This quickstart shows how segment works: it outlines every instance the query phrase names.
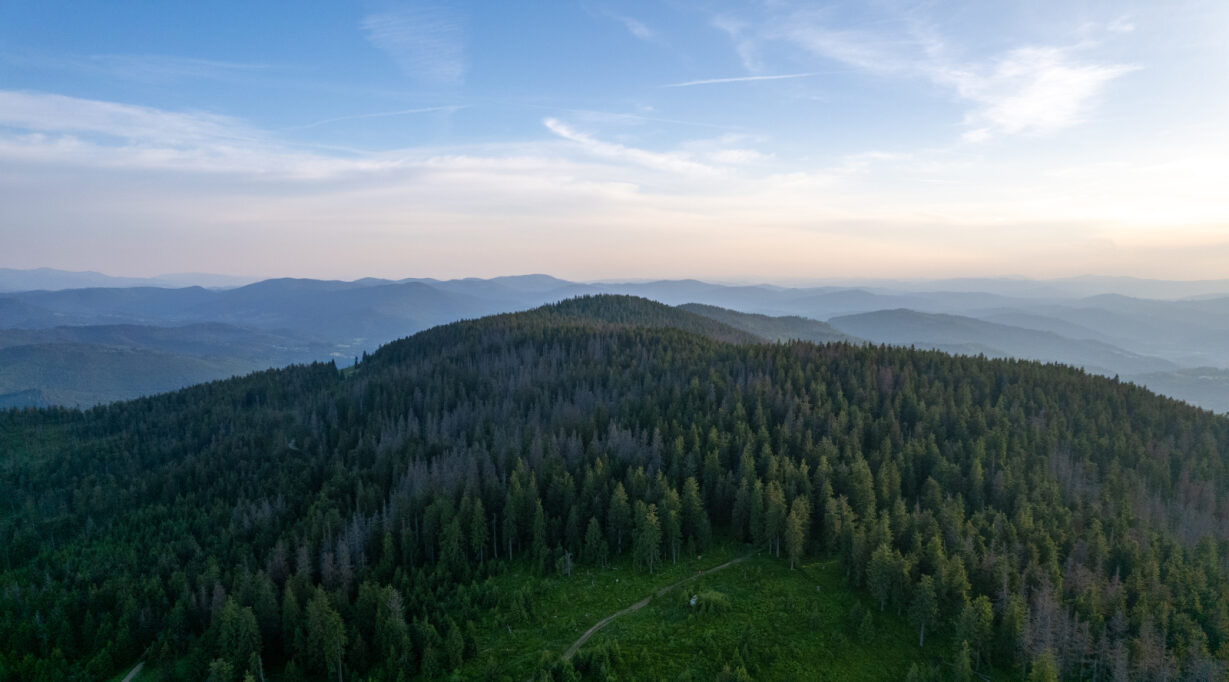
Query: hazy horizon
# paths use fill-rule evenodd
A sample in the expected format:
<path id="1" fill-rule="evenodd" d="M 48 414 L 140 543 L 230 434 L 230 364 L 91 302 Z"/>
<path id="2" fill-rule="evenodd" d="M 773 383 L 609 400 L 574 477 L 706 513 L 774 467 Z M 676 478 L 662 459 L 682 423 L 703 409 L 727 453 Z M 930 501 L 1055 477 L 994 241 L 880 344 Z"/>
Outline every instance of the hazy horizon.
<path id="1" fill-rule="evenodd" d="M 411 272 L 438 278 L 539 271 L 574 280 L 686 278 L 727 281 L 863 278 L 929 279 L 1007 275 L 1040 279 L 1085 275 L 1201 280 L 1222 276 L 1229 258 L 1229 209 L 1222 182 L 1229 174 L 1229 71 L 1229 4 L 1205 0 L 1158 5 L 1140 1 L 1120 3 L 834 3 L 569 3 L 522 7 L 463 2 L 380 2 L 302 10 L 298 5 L 158 6 L 9 3 L 0 8 L 0 198 L 1 267 L 52 267 L 150 276 L 156 272 L 263 272 L 271 262 L 298 276 L 347 279 Z"/>
<path id="2" fill-rule="evenodd" d="M 1142 277 L 1130 274 L 1085 273 L 1051 277 L 1032 277 L 1027 275 L 987 273 L 951 276 L 940 274 L 927 277 L 856 276 L 848 277 L 831 276 L 795 277 L 751 274 L 739 277 L 717 276 L 645 276 L 567 277 L 554 272 L 540 271 L 497 271 L 488 273 L 443 275 L 423 274 L 412 272 L 334 276 L 286 271 L 269 271 L 257 274 L 218 271 L 166 272 L 153 269 L 130 271 L 117 271 L 94 267 L 72 269 L 46 265 L 22 266 L 0 264 L 0 269 L 34 273 L 39 271 L 81 275 L 89 274 L 118 279 L 165 279 L 198 277 L 223 278 L 255 282 L 273 279 L 310 279 L 352 282 L 367 279 L 382 279 L 394 281 L 409 279 L 435 279 L 439 280 L 488 279 L 543 276 L 579 283 L 601 283 L 679 281 L 692 280 L 724 285 L 740 285 L 801 286 L 890 282 L 908 284 L 951 281 L 1056 282 L 1095 279 L 1112 280 L 1116 279 L 1146 282 L 1167 282 L 1188 284 L 1229 282 L 1229 275 L 1218 277 Z"/>
<path id="3" fill-rule="evenodd" d="M 988 274 L 979 276 L 918 278 L 896 277 L 824 277 L 800 278 L 764 276 L 731 277 L 637 277 L 571 278 L 548 272 L 517 272 L 439 277 L 418 273 L 398 273 L 352 277 L 331 277 L 279 272 L 256 275 L 239 275 L 211 272 L 139 274 L 106 272 L 99 270 L 67 270 L 43 266 L 35 268 L 7 268 L 0 265 L 0 293 L 42 289 L 56 290 L 95 287 L 157 286 L 174 288 L 192 286 L 227 289 L 270 280 L 294 279 L 338 282 L 427 280 L 443 283 L 467 280 L 486 280 L 547 277 L 569 284 L 589 286 L 683 282 L 691 281 L 723 287 L 761 287 L 787 289 L 827 288 L 842 289 L 862 289 L 884 292 L 968 292 L 1030 297 L 1053 296 L 1060 298 L 1114 294 L 1157 300 L 1179 300 L 1194 297 L 1229 295 L 1229 277 L 1214 279 L 1167 279 L 1088 274 L 1057 278 L 1033 278 L 1022 276 Z"/>

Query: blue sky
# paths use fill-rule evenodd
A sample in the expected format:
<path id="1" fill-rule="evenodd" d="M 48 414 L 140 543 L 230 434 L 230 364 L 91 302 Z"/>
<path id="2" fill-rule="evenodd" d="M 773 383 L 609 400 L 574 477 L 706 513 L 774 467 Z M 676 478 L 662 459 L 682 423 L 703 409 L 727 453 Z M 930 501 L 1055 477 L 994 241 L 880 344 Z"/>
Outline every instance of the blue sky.
<path id="1" fill-rule="evenodd" d="M 685 277 L 776 281 L 852 277 L 1117 274 L 1181 279 L 1225 276 L 1229 262 L 1229 134 L 1229 4 L 1220 0 L 1163 2 L 796 2 L 286 3 L 70 2 L 7 0 L 0 13 L 0 266 L 93 269 L 128 276 L 200 270 L 252 276 L 464 276 L 546 272 L 572 278 Z"/>

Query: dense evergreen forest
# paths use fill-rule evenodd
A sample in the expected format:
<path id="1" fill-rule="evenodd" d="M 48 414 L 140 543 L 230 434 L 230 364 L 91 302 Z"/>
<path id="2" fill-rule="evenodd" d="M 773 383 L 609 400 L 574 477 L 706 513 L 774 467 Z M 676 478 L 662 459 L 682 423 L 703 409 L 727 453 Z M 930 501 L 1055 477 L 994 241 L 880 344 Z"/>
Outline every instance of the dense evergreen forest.
<path id="1" fill-rule="evenodd" d="M 492 581 L 514 560 L 555 576 L 629 556 L 644 573 L 728 538 L 760 548 L 790 565 L 806 556 L 838 556 L 845 580 L 882 610 L 906 617 L 924 648 L 943 630 L 957 643 L 914 677 L 952 680 L 984 670 L 1041 680 L 1221 680 L 1229 657 L 1229 420 L 1115 381 L 1061 366 L 849 344 L 763 343 L 712 320 L 637 298 L 603 296 L 434 328 L 384 347 L 344 372 L 329 364 L 291 367 L 85 411 L 35 410 L 0 412 L 0 680 L 102 680 L 145 658 L 167 677 L 202 680 L 441 678 L 479 655 L 475 624 L 534 609 L 532 590 L 496 590 Z M 558 679 L 608 679 L 611 662 L 583 655 L 570 662 L 544 661 L 541 675 Z"/>

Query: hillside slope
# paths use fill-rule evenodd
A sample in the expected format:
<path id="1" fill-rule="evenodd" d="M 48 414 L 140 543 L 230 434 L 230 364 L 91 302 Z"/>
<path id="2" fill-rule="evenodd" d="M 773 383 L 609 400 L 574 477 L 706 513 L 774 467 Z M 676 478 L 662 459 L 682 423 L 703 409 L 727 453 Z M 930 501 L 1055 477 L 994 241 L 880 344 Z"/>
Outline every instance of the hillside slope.
<path id="1" fill-rule="evenodd" d="M 1067 364 L 1105 375 L 1128 375 L 1175 369 L 1175 364 L 1158 358 L 1140 355 L 1095 340 L 1067 338 L 1054 333 L 993 323 L 957 315 L 922 313 L 912 310 L 896 309 L 831 318 L 828 323 L 845 333 L 861 337 L 877 343 L 937 349 L 962 354 L 983 354 L 993 357 L 1012 357 Z"/>
<path id="2" fill-rule="evenodd" d="M 693 280 L 574 283 L 541 274 L 487 279 L 366 278 L 350 282 L 281 278 L 226 290 L 195 287 L 165 288 L 178 279 L 151 280 L 140 286 L 0 293 L 0 329 L 40 329 L 66 326 L 127 325 L 172 327 L 204 323 L 217 323 L 290 336 L 301 342 L 343 346 L 338 357 L 352 357 L 432 326 L 504 312 L 528 310 L 541 305 L 581 295 L 609 294 L 636 295 L 670 304 L 691 303 L 772 316 L 800 316 L 812 320 L 901 309 L 923 314 L 946 314 L 1006 325 L 1008 330 L 975 329 L 962 322 L 931 320 L 963 333 L 957 338 L 918 337 L 890 341 L 960 353 L 1018 357 L 1078 365 L 1106 375 L 1133 376 L 1205 367 L 1229 368 L 1229 299 L 1215 293 L 1218 282 L 1156 283 L 1124 279 L 1040 282 L 1001 280 L 952 280 L 937 282 L 880 282 L 874 285 L 790 287 L 766 285 L 722 285 Z M 1178 387 L 1177 396 L 1216 410 L 1229 396 L 1217 380 L 1178 378 L 1152 384 Z M 1207 294 L 1190 300 L 1149 300 L 1119 295 L 1085 296 L 1117 283 L 1140 294 L 1156 284 L 1155 295 Z M 819 330 L 763 328 L 765 338 L 781 340 L 796 337 L 819 341 L 829 339 Z M 294 358 L 295 362 L 330 359 L 332 352 Z M 743 319 L 751 331 L 764 320 Z M 885 342 L 891 331 L 873 341 Z"/>
<path id="3" fill-rule="evenodd" d="M 1017 678 L 1049 664 L 1069 678 L 1091 669 L 1149 679 L 1222 679 L 1229 654 L 1229 540 L 1221 501 L 1229 491 L 1229 421 L 1120 382 L 1057 366 L 873 346 L 728 343 L 729 327 L 660 304 L 622 297 L 591 297 L 530 311 L 446 325 L 385 346 L 345 374 L 323 364 L 287 368 L 96 409 L 0 412 L 0 652 L 0 680 L 103 679 L 142 657 L 173 679 L 274 673 L 313 678 L 434 679 L 461 670 L 510 680 L 653 676 L 653 649 L 584 648 L 569 662 L 525 626 L 541 621 L 557 587 L 623 575 L 645 577 L 733 543 L 777 562 L 780 570 L 740 574 L 747 580 L 825 561 L 822 595 L 779 576 L 789 607 L 773 601 L 771 584 L 739 591 L 714 581 L 696 600 L 712 618 L 691 621 L 683 601 L 652 608 L 678 623 L 672 630 L 626 631 L 638 647 L 670 647 L 695 636 L 696 655 L 669 665 L 694 679 L 784 674 L 815 680 L 843 668 L 842 656 L 887 652 L 879 679 L 898 679 L 914 665 L 917 677 L 951 679 L 979 672 Z M 553 633 L 576 627 L 565 647 L 601 616 L 576 605 L 549 615 Z M 824 632 L 816 643 L 772 639 L 757 618 L 789 618 L 785 632 Z M 831 627 L 833 603 L 866 602 L 851 626 Z M 736 599 L 752 594 L 771 601 L 759 608 Z M 497 630 L 513 650 L 489 648 Z M 893 635 L 875 645 L 877 622 Z"/>
<path id="4" fill-rule="evenodd" d="M 0 405 L 7 407 L 59 405 L 83 407 L 170 391 L 197 383 L 222 379 L 253 371 L 336 357 L 346 365 L 361 351 L 340 345 L 315 342 L 289 334 L 246 329 L 215 323 L 168 327 L 133 325 L 104 325 L 34 329 L 0 329 Z"/>
<path id="5" fill-rule="evenodd" d="M 773 317 L 765 315 L 745 313 L 709 305 L 691 303 L 678 306 L 684 310 L 709 318 L 755 335 L 769 341 L 784 342 L 797 340 L 818 343 L 847 342 L 857 342 L 857 339 L 841 332 L 824 322 L 796 316 Z"/>
<path id="6" fill-rule="evenodd" d="M 1145 374 L 1129 377 L 1130 380 L 1153 391 L 1167 395 L 1221 414 L 1229 414 L 1229 370 L 1217 368 L 1203 367 Z"/>
<path id="7" fill-rule="evenodd" d="M 0 348 L 0 399 L 9 407 L 56 405 L 83 407 L 170 391 L 205 382 L 234 376 L 269 367 L 237 358 L 209 358 L 170 354 L 152 350 L 73 343 L 43 343 Z"/>

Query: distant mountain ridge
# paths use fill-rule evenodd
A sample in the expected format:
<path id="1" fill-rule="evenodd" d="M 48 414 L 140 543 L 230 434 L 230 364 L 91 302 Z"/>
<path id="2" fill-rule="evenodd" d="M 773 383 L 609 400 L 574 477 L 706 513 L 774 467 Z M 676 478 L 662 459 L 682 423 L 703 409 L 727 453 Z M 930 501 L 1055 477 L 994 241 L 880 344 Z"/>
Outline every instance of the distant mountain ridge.
<path id="1" fill-rule="evenodd" d="M 1213 295 L 1219 282 L 1171 283 L 1170 292 L 1201 296 L 1176 300 L 1145 299 L 1115 294 L 1080 295 L 1117 280 L 949 280 L 934 282 L 931 291 L 917 283 L 903 283 L 895 290 L 870 281 L 859 286 L 784 287 L 773 285 L 722 285 L 692 279 L 639 282 L 574 282 L 542 274 L 481 279 L 369 278 L 352 281 L 277 278 L 230 288 L 170 287 L 143 281 L 141 286 L 109 286 L 0 293 L 0 330 L 43 330 L 44 336 L 25 335 L 29 345 L 64 342 L 228 360 L 219 366 L 260 368 L 294 362 L 336 359 L 343 364 L 387 342 L 457 320 L 525 310 L 575 297 L 602 294 L 632 295 L 678 307 L 766 340 L 848 341 L 853 339 L 940 349 L 948 352 L 1060 362 L 1127 379 L 1147 376 L 1148 385 L 1215 410 L 1229 402 L 1229 390 L 1214 372 L 1181 373 L 1190 368 L 1229 369 L 1229 295 Z M 160 346 L 154 328 L 183 328 L 193 325 L 223 325 L 231 330 L 217 335 L 203 328 L 199 344 L 189 350 L 172 331 Z M 0 385 L 0 393 L 17 395 L 38 385 Z M 119 330 L 125 326 L 147 328 L 129 339 Z M 1134 289 L 1156 282 L 1129 280 Z M 6 334 L 10 348 L 22 335 Z M 38 373 L 18 372 L 9 376 L 37 377 Z M 168 367 L 162 358 L 149 367 Z M 26 363 L 45 356 L 25 355 Z"/>
<path id="2" fill-rule="evenodd" d="M 750 333 L 764 340 L 784 342 L 796 340 L 818 343 L 850 342 L 857 343 L 862 340 L 844 333 L 823 322 L 797 316 L 772 317 L 764 315 L 745 313 L 709 305 L 691 303 L 678 306 L 683 310 L 704 316 Z"/>
<path id="3" fill-rule="evenodd" d="M 12 406 L 62 405 L 72 407 L 83 407 L 169 391 L 209 381 L 247 373 L 260 367 L 232 358 L 215 358 L 171 354 L 153 350 L 75 343 L 49 343 L 35 345 L 13 346 L 0 349 L 0 402 L 8 402 Z"/>
<path id="4" fill-rule="evenodd" d="M 956 315 L 923 313 L 904 309 L 896 309 L 832 318 L 829 323 L 838 330 L 876 342 L 902 346 L 914 346 L 967 354 L 981 353 L 994 357 L 1010 357 L 1034 359 L 1083 367 L 1096 373 L 1129 375 L 1171 370 L 1177 367 L 1174 363 L 1129 352 L 1098 341 L 1068 339 L 1055 333 L 1008 326 Z"/>
<path id="5" fill-rule="evenodd" d="M 134 325 L 100 325 L 27 330 L 0 328 L 0 407 L 43 406 L 47 405 L 86 406 L 169 391 L 198 383 L 316 359 L 340 358 L 347 364 L 352 356 L 344 347 L 319 343 L 283 334 L 250 330 L 215 322 L 177 327 L 157 327 Z"/>
<path id="6" fill-rule="evenodd" d="M 0 292 L 43 290 L 54 290 L 101 287 L 157 286 L 171 288 L 190 286 L 202 286 L 219 288 L 240 286 L 251 282 L 256 279 L 206 273 L 182 273 L 168 274 L 151 277 L 116 277 L 93 271 L 73 271 L 50 268 L 22 269 L 0 268 Z"/>

